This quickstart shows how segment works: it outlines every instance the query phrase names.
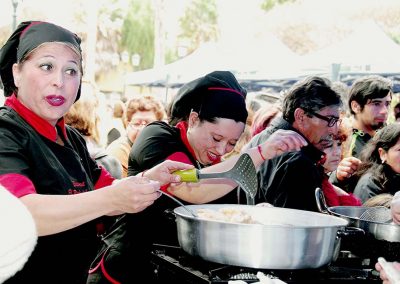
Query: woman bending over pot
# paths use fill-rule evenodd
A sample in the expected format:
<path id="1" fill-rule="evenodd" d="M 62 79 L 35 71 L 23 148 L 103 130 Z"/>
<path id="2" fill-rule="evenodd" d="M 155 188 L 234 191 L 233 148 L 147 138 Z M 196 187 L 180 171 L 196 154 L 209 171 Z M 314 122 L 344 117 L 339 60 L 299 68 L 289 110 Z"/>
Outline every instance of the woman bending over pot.
<path id="1" fill-rule="evenodd" d="M 216 71 L 183 85 L 169 106 L 169 124 L 159 121 L 148 124 L 141 132 L 131 149 L 129 162 L 128 175 L 135 175 L 142 173 L 147 178 L 148 170 L 163 161 L 177 161 L 190 164 L 205 173 L 218 172 L 223 172 L 231 169 L 237 160 L 239 155 L 222 161 L 223 156 L 233 150 L 244 130 L 247 117 L 246 102 L 246 91 L 241 87 L 232 73 L 225 71 Z M 130 215 L 119 228 L 124 231 L 124 242 L 114 242 L 109 254 L 105 253 L 99 260 L 106 259 L 104 267 L 109 267 L 108 275 L 112 275 L 118 282 L 127 283 L 138 281 L 150 281 L 155 269 L 151 265 L 151 252 L 153 243 L 157 243 L 169 245 L 178 245 L 175 220 L 171 211 L 179 205 L 164 195 L 159 198 L 155 204 L 139 214 Z M 193 183 L 167 184 L 161 187 L 164 192 L 177 198 L 182 202 L 187 204 L 220 203 L 238 203 L 236 191 L 237 183 L 230 179 L 208 179 Z M 295 132 L 289 131 L 278 131 L 263 144 L 257 147 L 246 150 L 257 168 L 264 160 L 272 158 L 286 151 L 297 150 L 306 145 L 305 139 Z M 93 275 L 91 283 L 100 283 L 93 280 L 100 275 Z M 140 232 L 134 229 L 140 227 Z M 243 196 L 241 202 L 246 201 Z"/>

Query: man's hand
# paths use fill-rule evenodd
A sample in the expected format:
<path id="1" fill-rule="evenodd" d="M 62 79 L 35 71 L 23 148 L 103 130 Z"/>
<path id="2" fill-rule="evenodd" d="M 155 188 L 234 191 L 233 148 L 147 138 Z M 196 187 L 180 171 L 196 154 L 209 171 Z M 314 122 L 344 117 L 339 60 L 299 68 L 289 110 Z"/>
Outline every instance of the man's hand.
<path id="1" fill-rule="evenodd" d="M 339 181 L 343 181 L 346 179 L 350 178 L 357 170 L 361 164 L 362 162 L 358 158 L 352 157 L 347 157 L 343 159 L 342 159 L 339 164 L 336 171 L 336 176 Z"/>

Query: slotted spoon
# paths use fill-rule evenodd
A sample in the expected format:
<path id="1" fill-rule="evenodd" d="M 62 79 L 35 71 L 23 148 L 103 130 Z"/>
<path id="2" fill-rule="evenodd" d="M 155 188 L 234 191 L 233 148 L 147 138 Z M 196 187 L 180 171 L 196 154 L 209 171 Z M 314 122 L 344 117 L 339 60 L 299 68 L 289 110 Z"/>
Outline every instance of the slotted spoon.
<path id="1" fill-rule="evenodd" d="M 367 209 L 359 216 L 360 220 L 367 221 L 377 222 L 382 223 L 386 223 L 391 221 L 392 220 L 391 213 L 390 209 L 387 208 L 383 206 L 376 206 Z"/>
<path id="2" fill-rule="evenodd" d="M 182 182 L 197 182 L 201 179 L 224 178 L 228 178 L 236 181 L 246 194 L 247 204 L 250 205 L 254 205 L 255 201 L 254 199 L 257 192 L 258 187 L 258 183 L 256 171 L 254 164 L 250 157 L 246 152 L 239 157 L 233 168 L 225 172 L 213 173 L 201 173 L 198 169 L 184 170 L 180 170 L 173 173 L 180 176 Z"/>

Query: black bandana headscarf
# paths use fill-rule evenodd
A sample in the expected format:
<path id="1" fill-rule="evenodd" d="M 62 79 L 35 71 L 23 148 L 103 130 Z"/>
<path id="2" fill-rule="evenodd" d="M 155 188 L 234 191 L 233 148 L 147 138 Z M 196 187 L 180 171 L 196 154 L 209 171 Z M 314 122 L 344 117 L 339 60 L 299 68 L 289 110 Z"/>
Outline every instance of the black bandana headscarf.
<path id="1" fill-rule="evenodd" d="M 0 51 L 0 75 L 4 88 L 4 93 L 6 97 L 10 96 L 16 89 L 13 76 L 12 69 L 13 64 L 21 61 L 28 54 L 37 47 L 42 44 L 48 42 L 62 42 L 71 44 L 81 55 L 81 50 L 80 46 L 81 40 L 77 35 L 59 26 L 50 23 L 37 21 L 30 21 L 26 22 L 22 22 L 10 37 Z M 81 86 L 79 88 L 76 100 L 80 98 Z"/>
<path id="2" fill-rule="evenodd" d="M 197 111 L 200 117 L 207 119 L 220 118 L 226 118 L 245 123 L 248 115 L 245 102 L 246 94 L 246 90 L 242 88 L 232 73 L 228 71 L 215 71 L 188 83 L 181 87 L 171 104 L 170 113 L 171 121 L 175 122 L 187 119 L 191 111 Z"/>

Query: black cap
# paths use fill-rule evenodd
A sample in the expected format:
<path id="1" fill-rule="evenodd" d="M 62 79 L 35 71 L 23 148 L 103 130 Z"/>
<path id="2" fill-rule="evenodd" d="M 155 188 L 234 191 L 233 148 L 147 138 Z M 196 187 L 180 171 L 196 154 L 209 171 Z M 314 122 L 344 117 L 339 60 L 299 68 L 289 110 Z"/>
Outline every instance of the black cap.
<path id="1" fill-rule="evenodd" d="M 247 93 L 245 89 L 241 87 L 234 75 L 228 71 L 215 71 L 205 76 L 192 81 L 182 86 L 172 101 L 170 112 L 171 120 L 175 121 L 187 119 L 192 110 L 198 112 L 200 117 L 206 118 L 226 118 L 245 123 L 248 116 L 245 99 Z"/>
<path id="2" fill-rule="evenodd" d="M 81 44 L 81 39 L 75 34 L 59 26 L 47 22 L 33 21 L 28 21 L 21 23 L 7 41 L 0 51 L 0 76 L 3 83 L 5 96 L 10 96 L 16 89 L 13 76 L 12 69 L 13 64 L 18 62 L 40 45 L 47 42 L 65 42 L 71 44 L 81 54 L 80 42 Z M 79 86 L 79 88 L 76 100 L 79 98 L 81 89 Z"/>

